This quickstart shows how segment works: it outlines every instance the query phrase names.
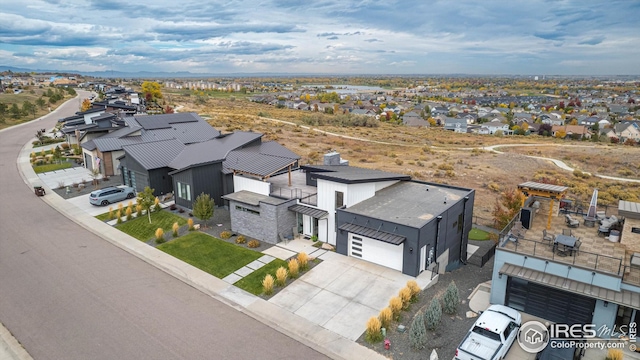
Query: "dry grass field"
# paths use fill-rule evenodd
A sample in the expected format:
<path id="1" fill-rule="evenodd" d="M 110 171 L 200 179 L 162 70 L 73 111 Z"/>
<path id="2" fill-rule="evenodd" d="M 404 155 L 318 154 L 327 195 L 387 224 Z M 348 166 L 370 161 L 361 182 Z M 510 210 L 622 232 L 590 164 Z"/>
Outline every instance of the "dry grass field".
<path id="1" fill-rule="evenodd" d="M 640 201 L 640 184 L 607 180 L 575 174 L 562 170 L 549 161 L 521 156 L 528 155 L 557 158 L 581 170 L 614 176 L 637 178 L 640 171 L 640 148 L 621 146 L 595 146 L 591 147 L 551 146 L 560 144 L 591 145 L 591 143 L 571 142 L 535 136 L 500 137 L 468 134 L 458 134 L 437 128 L 429 129 L 412 128 L 382 122 L 378 127 L 356 127 L 310 126 L 306 129 L 305 116 L 333 116 L 288 109 L 280 109 L 267 105 L 253 103 L 246 100 L 209 99 L 205 105 L 195 106 L 188 98 L 173 97 L 174 102 L 184 106 L 181 111 L 194 111 L 207 118 L 211 125 L 224 132 L 239 130 L 249 130 L 265 133 L 265 139 L 277 141 L 302 157 L 302 163 L 319 163 L 323 154 L 331 150 L 337 151 L 353 165 L 407 174 L 419 180 L 469 187 L 476 190 L 475 213 L 481 223 L 491 224 L 491 211 L 500 192 L 526 181 L 551 181 L 570 187 L 569 197 L 580 202 L 588 202 L 595 187 L 600 188 L 600 203 L 617 206 L 618 199 Z M 484 146 L 521 143 L 540 144 L 534 147 L 500 148 L 504 155 L 478 149 Z M 359 140 L 324 134 L 312 129 L 363 139 Z M 286 124 L 280 121 L 292 122 L 296 125 Z"/>

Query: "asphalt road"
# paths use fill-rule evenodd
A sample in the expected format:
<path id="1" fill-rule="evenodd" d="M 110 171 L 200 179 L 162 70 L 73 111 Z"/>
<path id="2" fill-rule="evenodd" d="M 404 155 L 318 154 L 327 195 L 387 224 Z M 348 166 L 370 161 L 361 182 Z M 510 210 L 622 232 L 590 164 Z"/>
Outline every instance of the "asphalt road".
<path id="1" fill-rule="evenodd" d="M 0 132 L 0 301 L 0 320 L 24 346 L 35 359 L 299 359 L 319 359 L 325 356 L 183 283 L 107 242 L 71 221 L 46 204 L 24 183 L 17 170 L 16 160 L 22 146 L 34 136 L 36 129 L 52 127 L 58 118 L 71 115 L 79 109 L 79 98 L 68 102 L 45 119 Z"/>

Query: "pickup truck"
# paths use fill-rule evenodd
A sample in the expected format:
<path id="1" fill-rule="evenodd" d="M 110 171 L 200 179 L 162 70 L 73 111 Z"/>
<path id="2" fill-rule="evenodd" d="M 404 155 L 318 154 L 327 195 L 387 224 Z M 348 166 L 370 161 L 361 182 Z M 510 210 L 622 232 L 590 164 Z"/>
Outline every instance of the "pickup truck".
<path id="1" fill-rule="evenodd" d="M 516 339 L 521 323 L 521 316 L 517 310 L 501 305 L 492 305 L 486 311 L 482 312 L 475 323 L 456 350 L 455 357 L 456 360 L 494 360 L 503 359 Z"/>

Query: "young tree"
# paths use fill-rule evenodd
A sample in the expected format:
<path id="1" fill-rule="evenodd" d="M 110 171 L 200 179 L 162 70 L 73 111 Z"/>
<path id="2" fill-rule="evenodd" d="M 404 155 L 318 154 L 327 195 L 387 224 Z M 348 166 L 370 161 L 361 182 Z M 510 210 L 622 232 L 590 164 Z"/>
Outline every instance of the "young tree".
<path id="1" fill-rule="evenodd" d="M 416 350 L 420 350 L 424 348 L 426 344 L 426 330 L 424 316 L 420 310 L 415 316 L 412 322 L 410 329 L 410 343 L 412 347 Z"/>
<path id="2" fill-rule="evenodd" d="M 160 84 L 156 82 L 148 81 L 144 81 L 141 86 L 142 88 L 142 92 L 146 94 L 151 94 L 152 99 L 161 99 L 163 96 L 161 90 L 161 84 Z"/>
<path id="3" fill-rule="evenodd" d="M 140 206 L 146 211 L 148 215 L 149 222 L 151 225 L 151 209 L 155 203 L 155 195 L 153 194 L 154 190 L 147 186 L 143 191 L 138 193 L 137 201 Z"/>
<path id="4" fill-rule="evenodd" d="M 524 195 L 512 188 L 503 192 L 498 199 L 496 199 L 492 213 L 498 229 L 502 229 L 507 226 L 507 225 L 520 210 L 523 201 Z"/>
<path id="5" fill-rule="evenodd" d="M 38 107 L 42 109 L 46 105 L 46 101 L 41 97 L 39 98 L 35 101 L 35 102 Z"/>
<path id="6" fill-rule="evenodd" d="M 204 222 L 206 228 L 206 222 L 213 216 L 215 203 L 211 198 L 209 194 L 201 193 L 196 199 L 193 208 L 193 214 L 198 218 Z"/>
<path id="7" fill-rule="evenodd" d="M 88 99 L 84 99 L 81 106 L 81 111 L 83 111 L 83 112 L 88 110 L 91 109 L 92 105 L 90 100 Z"/>
<path id="8" fill-rule="evenodd" d="M 436 329 L 440 323 L 442 314 L 442 310 L 440 302 L 438 298 L 434 297 L 431 302 L 424 315 L 424 319 L 425 323 L 427 329 L 432 330 Z"/>
<path id="9" fill-rule="evenodd" d="M 459 293 L 458 289 L 454 281 L 451 281 L 445 292 L 443 296 L 443 309 L 445 313 L 453 315 L 457 313 L 457 309 L 460 302 Z"/>

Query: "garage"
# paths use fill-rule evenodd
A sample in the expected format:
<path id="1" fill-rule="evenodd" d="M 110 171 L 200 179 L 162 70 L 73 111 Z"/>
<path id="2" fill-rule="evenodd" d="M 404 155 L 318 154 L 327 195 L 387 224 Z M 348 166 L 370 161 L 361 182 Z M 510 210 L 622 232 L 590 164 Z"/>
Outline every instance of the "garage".
<path id="1" fill-rule="evenodd" d="M 397 270 L 402 272 L 403 262 L 403 256 L 404 244 L 402 243 L 397 245 L 385 242 L 357 234 L 349 233 L 349 243 L 348 256 L 356 257 L 361 259 L 367 261 Z"/>
<path id="2" fill-rule="evenodd" d="M 573 324 L 582 324 L 591 323 L 595 306 L 596 300 L 577 294 L 542 285 L 515 277 L 509 277 L 507 283 L 506 305 L 513 308 L 527 313 L 556 323 Z"/>

